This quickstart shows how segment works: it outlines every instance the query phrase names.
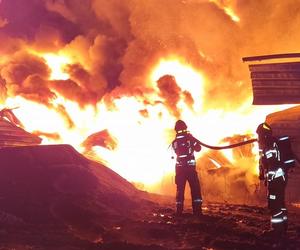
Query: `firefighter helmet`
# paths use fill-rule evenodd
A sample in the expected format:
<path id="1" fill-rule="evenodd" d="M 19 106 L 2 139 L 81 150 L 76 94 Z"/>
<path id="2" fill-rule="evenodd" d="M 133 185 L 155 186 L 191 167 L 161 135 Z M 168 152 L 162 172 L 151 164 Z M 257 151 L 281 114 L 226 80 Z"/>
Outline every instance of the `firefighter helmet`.
<path id="1" fill-rule="evenodd" d="M 175 126 L 175 131 L 177 132 L 182 130 L 186 130 L 187 128 L 187 126 L 185 122 L 181 120 L 177 120 L 179 121 L 176 121 Z"/>
<path id="2" fill-rule="evenodd" d="M 265 123 L 261 123 L 257 128 L 256 133 L 261 136 L 271 136 L 272 134 L 272 130 L 270 126 L 269 124 L 268 126 L 268 124 L 264 122 Z"/>

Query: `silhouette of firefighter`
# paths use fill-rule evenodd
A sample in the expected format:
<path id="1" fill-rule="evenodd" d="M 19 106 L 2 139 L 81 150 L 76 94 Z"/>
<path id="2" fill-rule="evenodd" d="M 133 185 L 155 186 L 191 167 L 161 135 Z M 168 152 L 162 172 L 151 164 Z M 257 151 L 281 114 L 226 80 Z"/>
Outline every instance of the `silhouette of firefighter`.
<path id="1" fill-rule="evenodd" d="M 190 134 L 187 130 L 187 126 L 185 122 L 181 120 L 178 120 L 175 125 L 176 136 L 172 143 L 172 147 L 176 154 L 176 171 L 175 182 L 177 187 L 176 198 L 176 214 L 181 215 L 183 211 L 184 203 L 184 199 L 185 187 L 187 180 L 190 186 L 192 201 L 193 214 L 198 215 L 202 215 L 202 199 L 200 185 L 197 172 L 196 171 L 196 161 L 194 155 L 194 151 L 199 152 L 201 148 L 200 142 Z"/>
<path id="2" fill-rule="evenodd" d="M 287 209 L 285 203 L 285 191 L 288 175 L 288 169 L 295 166 L 295 161 L 294 156 L 291 149 L 290 140 L 288 136 L 279 137 L 277 138 L 273 136 L 271 127 L 267 123 L 263 123 L 258 126 L 257 130 L 259 147 L 259 153 L 260 157 L 259 162 L 259 176 L 260 180 L 264 180 L 268 190 L 268 205 L 271 215 L 271 230 L 269 231 L 281 235 L 285 235 L 287 229 L 288 223 Z"/>

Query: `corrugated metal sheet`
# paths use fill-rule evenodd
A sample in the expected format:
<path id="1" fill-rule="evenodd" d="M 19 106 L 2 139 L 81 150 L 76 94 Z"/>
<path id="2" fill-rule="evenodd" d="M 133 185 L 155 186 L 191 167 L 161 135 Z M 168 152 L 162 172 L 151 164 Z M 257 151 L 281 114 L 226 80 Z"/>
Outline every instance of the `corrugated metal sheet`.
<path id="1" fill-rule="evenodd" d="M 250 69 L 253 91 L 253 104 L 259 105 L 278 104 L 289 104 L 300 103 L 300 62 L 288 62 L 284 63 L 255 64 L 249 65 L 249 71 Z"/>
<path id="2" fill-rule="evenodd" d="M 42 139 L 37 136 L 32 134 L 4 119 L 0 118 L 0 148 L 14 146 L 20 146 L 37 145 L 41 143 Z"/>

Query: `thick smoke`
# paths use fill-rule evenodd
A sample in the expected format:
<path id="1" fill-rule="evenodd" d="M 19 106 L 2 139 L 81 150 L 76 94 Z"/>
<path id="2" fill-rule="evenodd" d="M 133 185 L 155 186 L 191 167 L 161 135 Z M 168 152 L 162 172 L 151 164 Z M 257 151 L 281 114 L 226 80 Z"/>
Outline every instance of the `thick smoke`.
<path id="1" fill-rule="evenodd" d="M 7 91 L 8 96 L 16 96 L 20 95 L 28 99 L 39 102 L 44 104 L 48 104 L 56 95 L 48 88 L 46 79 L 50 76 L 50 70 L 43 59 L 27 53 L 20 51 L 12 56 L 10 60 L 1 68 L 1 78 L 5 81 L 6 85 Z"/>
<path id="2" fill-rule="evenodd" d="M 180 117 L 180 114 L 177 107 L 177 104 L 180 100 L 180 96 L 181 90 L 178 86 L 174 77 L 170 75 L 166 75 L 162 77 L 157 81 L 158 89 L 159 87 L 161 97 L 164 99 L 164 103 L 168 108 L 168 110 L 173 113 L 171 114 L 178 118 Z"/>
<path id="3" fill-rule="evenodd" d="M 137 86 L 141 89 L 148 84 L 146 80 L 150 70 L 159 58 L 177 54 L 206 75 L 207 79 L 205 88 L 206 99 L 212 98 L 217 101 L 203 102 L 208 107 L 220 107 L 238 105 L 251 94 L 251 89 L 247 69 L 241 62 L 241 57 L 251 55 L 297 51 L 300 38 L 298 27 L 300 19 L 297 9 L 300 5 L 297 0 L 281 1 L 249 1 L 239 0 L 233 1 L 185 0 L 146 1 L 130 0 L 119 1 L 89 0 L 85 1 L 75 0 L 3 0 L 0 4 L 0 21 L 1 50 L 4 59 L 11 59 L 17 53 L 26 53 L 29 48 L 41 52 L 51 52 L 64 51 L 73 58 L 67 70 L 70 74 L 72 82 L 68 81 L 60 86 L 59 94 L 76 101 L 82 105 L 99 101 L 105 93 L 121 86 L 124 92 L 129 88 Z M 27 92 L 26 97 L 38 101 L 29 90 L 34 85 L 30 79 L 26 81 L 30 86 L 25 86 L 23 76 L 19 76 L 19 68 L 11 65 L 9 70 L 0 70 L 9 96 L 21 92 Z M 46 94 L 44 102 L 51 97 L 51 88 L 37 79 L 39 90 Z M 40 65 L 27 72 L 27 78 L 31 75 L 40 75 L 44 62 L 40 61 Z M 235 23 L 225 10 L 226 7 L 232 9 L 241 21 Z M 27 60 L 30 65 L 37 64 L 38 58 L 27 56 Z M 237 93 L 235 104 L 227 101 L 233 93 Z M 76 94 L 70 94 L 70 90 L 62 90 L 71 87 Z M 42 77 L 46 77 L 46 67 L 45 65 Z M 2 61 L 2 68 L 9 67 Z"/>

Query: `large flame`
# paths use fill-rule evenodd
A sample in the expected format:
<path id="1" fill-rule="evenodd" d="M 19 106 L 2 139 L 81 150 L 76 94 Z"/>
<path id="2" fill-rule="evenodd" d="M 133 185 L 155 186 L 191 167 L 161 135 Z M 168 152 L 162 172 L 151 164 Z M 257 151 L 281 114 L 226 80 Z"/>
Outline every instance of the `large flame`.
<path id="1" fill-rule="evenodd" d="M 40 131 L 42 136 L 51 134 L 59 136 L 45 136 L 43 142 L 44 144 L 55 143 L 67 143 L 72 145 L 78 150 L 90 156 L 91 151 L 87 152 L 82 146 L 82 142 L 90 135 L 105 129 L 116 139 L 117 145 L 113 150 L 98 146 L 91 148 L 93 157 L 103 162 L 124 177 L 130 181 L 143 184 L 147 188 L 160 182 L 164 176 L 171 175 L 174 171 L 174 162 L 171 158 L 172 153 L 169 145 L 174 137 L 173 128 L 176 118 L 170 111 L 171 107 L 166 107 L 161 99 L 157 85 L 158 79 L 165 75 L 173 75 L 182 92 L 188 92 L 195 101 L 190 106 L 181 93 L 177 108 L 180 109 L 181 118 L 187 121 L 190 131 L 198 138 L 207 143 L 217 145 L 221 143 L 223 138 L 237 134 L 250 134 L 254 136 L 254 131 L 258 123 L 264 120 L 266 114 L 276 108 L 272 107 L 264 108 L 254 108 L 251 104 L 251 97 L 236 110 L 214 109 L 204 109 L 202 103 L 206 101 L 203 94 L 205 84 L 209 84 L 200 70 L 194 68 L 182 59 L 174 57 L 160 59 L 149 73 L 149 85 L 152 86 L 152 91 L 141 96 L 130 96 L 125 94 L 114 99 L 111 105 L 102 100 L 98 102 L 96 106 L 89 106 L 81 107 L 76 103 L 61 97 L 57 92 L 57 96 L 52 102 L 53 106 L 62 105 L 76 126 L 70 128 L 64 117 L 55 110 L 41 104 L 27 100 L 21 97 L 9 97 L 4 106 L 12 107 L 16 106 L 21 107 L 15 111 L 27 130 L 33 132 Z M 45 59 L 51 71 L 49 79 L 67 79 L 68 75 L 62 69 L 71 61 L 65 56 L 50 54 L 44 54 L 40 56 Z M 227 150 L 222 153 L 233 164 L 238 164 L 232 154 L 232 150 Z M 217 169 L 223 165 L 215 159 L 210 159 L 215 165 Z M 257 173 L 256 166 L 252 165 L 250 172 Z M 201 156 L 208 149 L 203 149 L 197 157 Z"/>

